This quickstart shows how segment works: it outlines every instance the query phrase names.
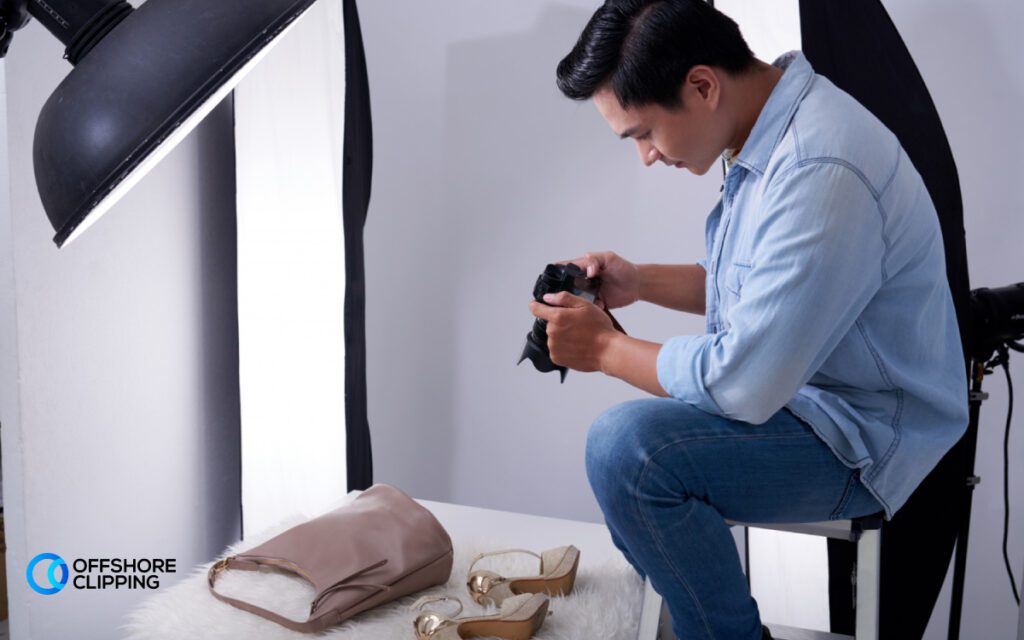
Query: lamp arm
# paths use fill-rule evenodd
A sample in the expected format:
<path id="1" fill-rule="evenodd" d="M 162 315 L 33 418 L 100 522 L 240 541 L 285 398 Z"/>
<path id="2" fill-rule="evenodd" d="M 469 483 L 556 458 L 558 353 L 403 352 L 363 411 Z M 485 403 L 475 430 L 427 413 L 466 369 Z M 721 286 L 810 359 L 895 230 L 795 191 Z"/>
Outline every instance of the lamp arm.
<path id="1" fill-rule="evenodd" d="M 14 32 L 24 26 L 28 21 L 30 17 L 27 4 L 28 0 L 0 0 L 0 58 L 5 57 L 13 37 Z"/>
<path id="2" fill-rule="evenodd" d="M 132 6 L 123 0 L 0 0 L 0 57 L 4 56 L 10 44 L 14 31 L 23 27 L 31 17 L 35 18 L 66 46 L 65 56 L 72 64 L 76 64 L 111 30 L 133 10 Z"/>

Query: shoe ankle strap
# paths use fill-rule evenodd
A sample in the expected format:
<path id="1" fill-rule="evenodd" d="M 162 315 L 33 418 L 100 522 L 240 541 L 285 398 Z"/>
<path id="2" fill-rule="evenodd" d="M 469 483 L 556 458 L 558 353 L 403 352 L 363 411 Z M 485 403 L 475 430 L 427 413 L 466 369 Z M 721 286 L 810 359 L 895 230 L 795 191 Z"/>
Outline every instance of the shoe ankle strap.
<path id="1" fill-rule="evenodd" d="M 477 555 L 471 563 L 468 572 L 469 573 L 473 572 L 473 567 L 481 560 L 488 557 L 513 553 L 522 553 L 531 555 L 537 558 L 543 562 L 542 557 L 538 554 L 532 551 L 524 549 L 505 549 L 496 551 L 488 552 Z"/>
<path id="2" fill-rule="evenodd" d="M 460 599 L 448 595 L 434 596 L 428 595 L 420 598 L 410 606 L 410 609 L 417 610 L 421 610 L 424 605 L 434 602 L 439 602 L 446 601 L 455 602 L 458 607 L 457 611 L 451 615 L 452 618 L 457 617 L 463 610 L 463 605 Z"/>

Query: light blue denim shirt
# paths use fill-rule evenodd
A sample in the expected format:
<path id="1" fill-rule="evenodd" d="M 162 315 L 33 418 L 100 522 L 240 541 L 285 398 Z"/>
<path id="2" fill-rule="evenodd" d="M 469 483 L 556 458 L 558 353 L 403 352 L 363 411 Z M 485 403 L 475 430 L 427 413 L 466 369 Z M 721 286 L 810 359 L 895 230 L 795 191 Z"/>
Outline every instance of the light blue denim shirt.
<path id="1" fill-rule="evenodd" d="M 706 335 L 672 337 L 657 354 L 657 374 L 662 387 L 672 396 L 711 413 L 758 425 L 784 407 L 806 421 L 847 466 L 861 469 L 861 479 L 891 518 L 946 451 L 963 435 L 967 424 L 967 378 L 952 301 L 945 273 L 944 250 L 936 212 L 922 180 L 894 135 L 864 107 L 813 70 L 803 55 L 794 51 L 775 63 L 785 69 L 725 180 L 722 198 L 709 215 L 706 227 Z"/>

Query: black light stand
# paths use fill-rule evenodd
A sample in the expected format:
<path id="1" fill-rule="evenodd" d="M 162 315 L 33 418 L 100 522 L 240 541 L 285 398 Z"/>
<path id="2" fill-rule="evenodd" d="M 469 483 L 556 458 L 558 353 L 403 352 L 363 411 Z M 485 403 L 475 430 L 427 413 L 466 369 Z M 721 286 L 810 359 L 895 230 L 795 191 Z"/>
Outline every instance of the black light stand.
<path id="1" fill-rule="evenodd" d="M 965 493 L 961 503 L 960 522 L 956 544 L 949 624 L 948 640 L 959 640 L 967 553 L 967 543 L 969 534 L 973 492 L 975 487 L 980 481 L 980 477 L 976 476 L 972 467 L 970 474 L 966 479 L 964 489 Z M 979 417 L 981 404 L 989 395 L 981 390 L 982 379 L 986 372 L 984 364 L 972 359 L 971 370 L 971 385 L 969 395 L 969 425 L 964 437 L 968 439 L 968 456 L 971 461 L 975 461 Z"/>
<path id="2" fill-rule="evenodd" d="M 1024 282 L 993 290 L 984 288 L 971 291 L 970 315 L 972 324 L 971 375 L 969 398 L 969 424 L 964 436 L 967 440 L 968 454 L 972 467 L 965 481 L 963 497 L 960 502 L 960 521 L 957 538 L 948 633 L 949 640 L 959 640 L 973 492 L 980 479 L 974 474 L 973 463 L 975 459 L 981 403 L 988 398 L 988 394 L 982 391 L 982 382 L 985 375 L 993 372 L 996 366 L 1004 367 L 1009 382 L 1008 362 L 1009 350 L 1024 352 L 1024 346 L 1018 343 L 1024 336 Z"/>

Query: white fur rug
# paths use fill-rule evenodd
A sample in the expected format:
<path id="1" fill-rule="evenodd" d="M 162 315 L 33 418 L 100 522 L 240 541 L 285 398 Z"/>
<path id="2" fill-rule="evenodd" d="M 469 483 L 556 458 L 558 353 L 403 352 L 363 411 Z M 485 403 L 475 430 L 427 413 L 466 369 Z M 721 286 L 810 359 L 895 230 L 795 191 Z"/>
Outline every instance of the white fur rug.
<path id="1" fill-rule="evenodd" d="M 208 591 L 206 574 L 211 563 L 196 568 L 192 574 L 170 587 L 162 589 L 128 614 L 123 630 L 128 640 L 175 640 L 186 639 L 233 640 L 297 640 L 312 637 L 334 640 L 415 640 L 412 623 L 416 615 L 409 607 L 418 597 L 430 594 L 449 594 L 461 599 L 465 608 L 459 617 L 496 613 L 496 609 L 485 609 L 473 603 L 465 589 L 465 578 L 471 559 L 481 552 L 521 546 L 510 540 L 453 540 L 455 553 L 452 575 L 447 585 L 436 587 L 365 612 L 343 624 L 317 635 L 298 633 L 217 600 Z M 583 551 L 573 592 L 567 596 L 551 598 L 551 614 L 534 640 L 634 640 L 636 636 L 644 584 L 625 560 L 591 563 Z M 305 620 L 314 590 L 303 579 L 278 571 L 257 572 L 227 571 L 218 578 L 217 591 L 264 607 L 294 619 Z M 531 556 L 512 554 L 482 560 L 476 568 L 487 568 L 505 575 L 535 575 L 539 562 Z M 297 517 L 243 543 L 234 544 L 225 555 L 241 552 L 302 521 Z M 437 603 L 432 606 L 442 614 L 451 611 L 449 603 Z"/>

